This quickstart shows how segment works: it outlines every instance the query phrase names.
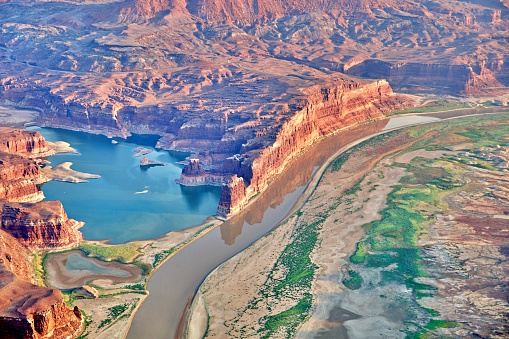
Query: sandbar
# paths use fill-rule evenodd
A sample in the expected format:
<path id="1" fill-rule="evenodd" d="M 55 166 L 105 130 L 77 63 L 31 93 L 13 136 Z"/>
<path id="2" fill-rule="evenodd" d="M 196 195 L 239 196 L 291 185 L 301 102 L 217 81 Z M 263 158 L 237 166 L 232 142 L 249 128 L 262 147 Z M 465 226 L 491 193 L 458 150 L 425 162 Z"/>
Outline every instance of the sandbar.
<path id="1" fill-rule="evenodd" d="M 79 183 L 83 183 L 89 181 L 86 179 L 96 179 L 100 178 L 100 175 L 92 174 L 76 171 L 71 169 L 72 162 L 65 162 L 60 164 L 53 167 L 51 166 L 46 166 L 42 168 L 43 173 L 52 180 L 66 182 Z"/>

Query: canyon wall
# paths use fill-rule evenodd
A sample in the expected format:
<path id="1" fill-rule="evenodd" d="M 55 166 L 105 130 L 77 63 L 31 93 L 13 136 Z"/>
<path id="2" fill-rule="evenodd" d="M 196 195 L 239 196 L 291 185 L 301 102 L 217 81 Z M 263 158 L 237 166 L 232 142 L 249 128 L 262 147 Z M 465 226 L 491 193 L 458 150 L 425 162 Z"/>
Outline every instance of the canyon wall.
<path id="1" fill-rule="evenodd" d="M 231 182 L 224 185 L 218 209 L 218 214 L 224 216 L 234 214 L 241 210 L 253 196 L 265 190 L 274 177 L 280 173 L 290 161 L 307 147 L 322 137 L 365 121 L 379 118 L 401 104 L 386 81 L 378 81 L 363 84 L 349 81 L 342 81 L 320 86 L 314 86 L 306 90 L 301 98 L 296 98 L 292 106 L 296 112 L 281 127 L 278 131 L 274 142 L 269 146 L 261 150 L 243 152 L 245 156 L 236 158 L 238 165 L 229 167 L 238 170 Z"/>
<path id="2" fill-rule="evenodd" d="M 74 247 L 78 246 L 82 239 L 82 234 L 78 230 L 83 224 L 67 217 L 67 216 L 60 201 L 43 201 L 35 204 L 25 203 L 4 203 L 0 210 L 0 224 L 1 228 L 12 235 L 22 244 L 28 248 L 36 249 L 39 248 L 57 248 Z"/>
<path id="3" fill-rule="evenodd" d="M 505 92 L 504 87 L 509 84 L 509 68 L 506 64 L 509 60 L 497 59 L 461 65 L 423 63 L 401 62 L 389 62 L 378 60 L 369 59 L 352 65 L 344 65 L 343 69 L 346 74 L 369 78 L 385 78 L 398 90 L 414 92 L 446 93 L 456 95 L 481 95 L 485 94 L 496 95 L 498 91 Z"/>
<path id="4" fill-rule="evenodd" d="M 33 339 L 52 338 L 59 339 L 76 338 L 81 332 L 83 328 L 83 321 L 81 313 L 77 308 L 72 309 L 65 305 L 61 292 L 33 284 L 35 275 L 33 263 L 29 260 L 31 256 L 28 249 L 23 246 L 14 237 L 0 229 L 0 337 L 12 339 Z"/>
<path id="5" fill-rule="evenodd" d="M 0 131 L 0 203 L 0 228 L 14 236 L 21 243 L 28 248 L 62 248 L 78 245 L 83 238 L 78 229 L 82 224 L 67 217 L 62 205 L 59 201 L 41 201 L 45 198 L 38 185 L 47 180 L 41 173 L 40 168 L 35 158 L 52 154 L 53 150 L 47 145 L 45 140 L 39 132 L 4 129 Z"/>
<path id="6" fill-rule="evenodd" d="M 45 180 L 41 174 L 36 158 L 53 153 L 39 132 L 1 129 L 0 134 L 0 312 L 0 338 L 40 339 L 45 338 L 65 339 L 77 337 L 83 331 L 83 320 L 80 310 L 76 308 L 72 309 L 66 306 L 60 291 L 35 285 L 36 282 L 32 251 L 43 248 L 60 248 L 78 245 L 82 238 L 78 228 L 82 224 L 68 218 L 60 201 L 41 201 L 44 197 L 37 185 Z M 38 201 L 33 203 L 26 201 Z"/>
<path id="7" fill-rule="evenodd" d="M 15 202 L 33 202 L 40 201 L 45 197 L 37 185 L 47 180 L 42 174 L 35 158 L 53 154 L 53 150 L 47 145 L 45 140 L 39 132 L 33 131 L 26 131 L 7 129 L 0 129 L 0 200 Z"/>
<path id="8" fill-rule="evenodd" d="M 0 337 L 5 338 L 39 339 L 46 338 L 64 339 L 77 337 L 83 329 L 83 322 L 81 313 L 78 308 L 70 309 L 64 304 L 63 297 L 60 291 L 37 286 L 20 281 L 15 281 L 4 287 L 1 292 L 6 299 L 10 297 L 9 293 L 16 298 L 6 300 L 10 303 L 9 307 L 4 306 L 0 311 Z"/>
<path id="9" fill-rule="evenodd" d="M 13 201 L 13 202 L 30 201 L 41 201 L 44 197 L 43 193 L 39 189 L 37 185 L 45 180 L 41 173 L 38 165 L 35 160 L 15 155 L 14 154 L 0 153 L 0 200 Z"/>
<path id="10" fill-rule="evenodd" d="M 41 134 L 37 131 L 28 131 L 20 130 L 4 129 L 0 131 L 0 152 L 29 157 L 39 157 L 51 155 L 52 151 Z"/>

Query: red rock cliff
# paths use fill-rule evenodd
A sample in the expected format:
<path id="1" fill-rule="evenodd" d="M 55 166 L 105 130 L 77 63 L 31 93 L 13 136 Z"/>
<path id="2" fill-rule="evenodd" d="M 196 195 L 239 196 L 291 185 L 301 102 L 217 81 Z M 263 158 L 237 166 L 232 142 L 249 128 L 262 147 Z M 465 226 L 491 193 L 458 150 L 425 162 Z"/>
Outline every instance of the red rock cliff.
<path id="1" fill-rule="evenodd" d="M 399 104 L 388 83 L 383 80 L 370 83 L 361 84 L 357 82 L 341 80 L 335 83 L 324 85 L 318 85 L 305 90 L 302 97 L 294 101 L 293 105 L 295 112 L 290 118 L 281 125 L 272 144 L 261 150 L 242 152 L 248 155 L 237 159 L 238 166 L 230 166 L 237 169 L 246 186 L 243 197 L 237 180 L 233 180 L 234 184 L 224 185 L 218 210 L 218 214 L 225 216 L 238 212 L 247 202 L 254 195 L 266 189 L 273 177 L 280 173 L 291 159 L 319 138 L 345 128 L 367 120 L 379 118 Z"/>
<path id="2" fill-rule="evenodd" d="M 40 133 L 35 131 L 26 131 L 7 129 L 0 129 L 0 204 L 0 220 L 1 228 L 14 236 L 21 243 L 29 248 L 49 248 L 77 246 L 83 237 L 78 229 L 81 224 L 74 220 L 68 219 L 62 205 L 59 201 L 41 202 L 36 204 L 27 202 L 34 202 L 41 201 L 44 197 L 38 186 L 44 179 L 41 174 L 40 169 L 34 158 L 51 154 L 52 151 Z"/>
<path id="3" fill-rule="evenodd" d="M 41 174 L 40 169 L 36 161 L 12 154 L 2 153 L 0 151 L 0 200 L 21 202 L 32 201 L 39 201 L 45 197 L 36 185 L 44 180 Z"/>
<path id="4" fill-rule="evenodd" d="M 83 329 L 83 322 L 81 313 L 77 308 L 71 309 L 64 304 L 61 292 L 32 284 L 34 273 L 32 264 L 28 259 L 30 255 L 27 249 L 20 245 L 16 239 L 0 229 L 0 338 L 18 339 L 34 339 L 51 338 L 60 339 L 77 337 Z"/>
<path id="5" fill-rule="evenodd" d="M 199 159 L 195 158 L 191 158 L 186 166 L 182 170 L 180 178 L 176 180 L 177 183 L 186 186 L 211 185 L 216 186 L 220 186 L 224 184 L 227 180 L 224 176 L 206 172 L 202 167 Z"/>
<path id="6" fill-rule="evenodd" d="M 77 246 L 82 239 L 82 235 L 78 229 L 83 224 L 68 218 L 60 201 L 44 201 L 36 204 L 22 203 L 4 203 L 0 210 L 0 222 L 1 228 L 12 235 L 22 244 L 29 248 L 49 248 Z"/>
<path id="7" fill-rule="evenodd" d="M 0 132 L 0 152 L 31 157 L 37 157 L 46 155 L 51 152 L 51 151 L 44 138 L 38 131 L 28 131 L 20 130 L 2 129 Z"/>

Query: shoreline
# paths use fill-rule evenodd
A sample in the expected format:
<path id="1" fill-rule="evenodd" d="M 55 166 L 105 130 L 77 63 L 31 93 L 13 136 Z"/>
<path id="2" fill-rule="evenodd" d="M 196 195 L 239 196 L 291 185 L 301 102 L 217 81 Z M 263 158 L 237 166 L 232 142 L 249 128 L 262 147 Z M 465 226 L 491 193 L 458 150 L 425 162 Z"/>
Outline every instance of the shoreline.
<path id="1" fill-rule="evenodd" d="M 188 239 L 183 243 L 176 245 L 177 249 L 160 262 L 152 269 L 146 279 L 144 286 L 147 287 L 150 280 L 155 272 L 170 259 L 182 249 L 193 243 L 196 239 L 200 238 L 241 212 L 231 215 L 224 219 L 217 216 L 211 216 L 198 225 L 183 230 L 175 231 L 171 231 L 157 238 L 145 240 L 159 242 L 167 238 L 171 238 L 176 234 L 188 232 L 193 229 L 194 234 L 190 235 Z M 275 228 L 290 217 L 295 211 L 307 201 L 315 189 L 328 166 L 333 159 L 350 148 L 363 141 L 379 134 L 390 132 L 387 130 L 359 139 L 340 149 L 333 155 L 329 157 L 325 163 L 312 174 L 312 177 L 305 190 L 300 196 L 292 208 L 282 220 L 273 227 Z M 322 137 L 299 152 L 297 156 L 290 159 L 291 161 L 285 162 L 285 168 L 277 175 L 272 180 L 276 180 L 289 164 L 293 162 L 302 154 L 307 152 L 311 146 L 319 142 L 323 139 L 345 131 L 353 127 L 366 124 L 366 122 L 352 126 L 346 127 Z M 389 116 L 383 119 L 392 119 L 407 116 L 432 115 L 448 113 L 455 111 L 464 111 L 464 109 L 450 110 L 428 113 L 412 113 Z M 131 326 L 132 320 L 145 299 L 149 294 L 148 289 L 146 294 L 131 312 L 129 316 L 127 330 L 124 337 L 125 338 Z M 249 209 L 260 197 L 266 191 L 264 190 L 249 200 L 249 202 L 244 209 Z M 179 323 L 185 319 L 185 315 L 188 311 L 189 307 L 194 299 L 194 295 L 190 300 L 187 307 L 183 312 Z M 489 114 L 484 112 L 472 113 L 472 115 L 485 114 Z M 481 108 L 472 108 L 473 111 L 484 110 Z M 210 222 L 214 223 L 210 227 L 204 228 Z M 504 111 L 504 107 L 500 107 L 498 111 Z M 407 127 L 411 125 L 397 127 L 396 129 Z M 492 107 L 485 110 L 493 111 Z M 459 117 L 470 116 L 470 115 L 457 116 Z M 136 242 L 136 240 L 128 242 L 131 243 Z M 88 133 L 92 131 L 82 131 Z M 108 241 L 104 239 L 104 244 Z M 199 235 L 194 235 L 199 232 Z M 64 126 L 56 128 L 63 128 Z M 101 133 L 96 131 L 100 135 Z"/>
<path id="2" fill-rule="evenodd" d="M 343 153 L 363 142 L 372 138 L 397 130 L 419 125 L 433 124 L 437 122 L 470 117 L 478 115 L 509 113 L 509 108 L 503 107 L 494 110 L 492 106 L 487 108 L 478 108 L 468 109 L 473 113 L 452 117 L 440 118 L 434 121 L 428 121 L 401 126 L 396 127 L 378 132 L 356 140 L 341 148 L 327 159 L 313 174 L 306 188 L 295 203 L 291 209 L 265 236 L 273 231 L 290 219 L 295 213 L 306 204 L 318 186 L 325 172 L 334 160 Z M 193 302 L 188 304 L 181 317 L 179 324 L 179 329 L 181 326 L 180 322 L 185 321 L 181 333 L 188 333 L 189 322 L 193 314 L 192 310 L 194 305 L 196 295 L 200 288 L 198 288 L 193 297 Z M 429 116 L 465 111 L 465 109 L 450 110 L 434 112 L 400 114 L 386 117 L 390 119 L 402 118 L 412 116 Z M 329 137 L 346 129 L 342 129 L 327 136 Z M 212 270 L 211 274 L 221 266 L 221 265 Z M 305 152 L 307 148 L 301 152 Z M 320 138 L 317 142 L 321 140 Z"/>

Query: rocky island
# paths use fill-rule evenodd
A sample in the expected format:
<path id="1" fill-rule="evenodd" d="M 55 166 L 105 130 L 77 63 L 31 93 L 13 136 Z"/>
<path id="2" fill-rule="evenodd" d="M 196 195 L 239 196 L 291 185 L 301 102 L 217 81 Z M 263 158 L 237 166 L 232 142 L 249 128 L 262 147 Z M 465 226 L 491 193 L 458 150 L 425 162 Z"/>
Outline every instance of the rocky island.
<path id="1" fill-rule="evenodd" d="M 166 166 L 167 164 L 163 162 L 159 162 L 154 160 L 149 159 L 146 157 L 144 157 L 140 159 L 140 167 L 145 168 L 156 166 Z"/>

